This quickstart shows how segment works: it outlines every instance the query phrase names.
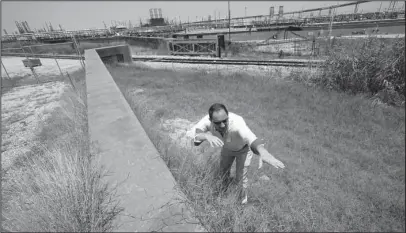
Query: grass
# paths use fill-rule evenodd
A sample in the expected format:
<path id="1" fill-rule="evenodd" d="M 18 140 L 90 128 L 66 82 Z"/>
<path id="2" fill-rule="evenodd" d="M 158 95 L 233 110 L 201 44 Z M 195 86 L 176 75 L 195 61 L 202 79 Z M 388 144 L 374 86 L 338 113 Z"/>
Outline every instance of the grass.
<path id="1" fill-rule="evenodd" d="M 50 74 L 46 75 L 40 74 L 37 73 L 38 77 L 38 80 L 37 78 L 30 74 L 26 74 L 21 76 L 14 76 L 11 78 L 3 77 L 2 79 L 1 86 L 2 92 L 1 90 L 1 95 L 3 95 L 11 90 L 16 87 L 20 87 L 30 85 L 32 85 L 51 82 L 56 81 L 66 82 L 70 85 L 69 77 L 65 74 L 67 73 L 66 70 L 63 76 L 59 74 Z M 73 79 L 78 79 L 75 77 L 73 77 Z M 72 75 L 68 73 L 70 77 Z M 84 85 L 82 84 L 78 83 L 80 84 L 78 85 Z"/>
<path id="2" fill-rule="evenodd" d="M 398 41 L 404 41 L 404 38 L 376 38 L 372 37 L 352 39 L 336 37 L 330 41 L 325 38 L 319 38 L 316 40 L 315 47 L 317 50 L 318 56 L 313 56 L 311 52 L 312 44 L 312 40 L 296 43 L 297 48 L 301 48 L 300 52 L 294 53 L 294 42 L 277 43 L 269 41 L 269 45 L 253 43 L 231 43 L 228 47 L 228 52 L 227 57 L 246 59 L 264 60 L 285 58 L 292 59 L 309 59 L 313 58 L 320 59 L 327 59 L 334 50 L 336 55 L 339 51 L 336 49 L 344 49 L 346 53 L 352 54 L 355 51 L 360 51 L 359 49 L 365 41 L 373 41 L 375 46 L 379 44 L 374 51 L 376 52 L 385 49 L 392 50 L 391 46 L 395 44 Z M 281 49 L 283 52 L 283 57 L 280 56 Z M 262 50 L 259 48 L 263 47 Z"/>
<path id="3" fill-rule="evenodd" d="M 252 77 L 239 74 L 225 75 L 218 73 L 154 70 L 136 66 L 126 67 L 109 67 L 110 72 L 173 174 L 183 192 L 188 196 L 188 204 L 195 208 L 195 213 L 207 230 L 216 232 L 245 231 L 405 231 L 405 204 L 404 200 L 405 164 L 405 109 L 376 104 L 362 95 L 354 95 L 270 77 Z M 267 148 L 287 166 L 283 171 L 267 166 L 257 171 L 258 160 L 254 157 L 249 171 L 250 182 L 249 199 L 261 202 L 259 206 L 238 207 L 232 193 L 216 195 L 218 180 L 218 150 L 213 150 L 205 144 L 201 147 L 184 147 L 170 139 L 167 131 L 163 130 L 162 123 L 168 119 L 182 118 L 194 123 L 206 114 L 209 106 L 215 102 L 221 102 L 228 106 L 230 111 L 242 115 L 249 126 L 258 137 L 265 139 Z M 271 178 L 269 182 L 259 181 L 259 177 L 265 174 Z M 136 93 L 134 89 L 145 90 Z"/>
<path id="4" fill-rule="evenodd" d="M 96 155 L 89 143 L 87 120 L 86 95 L 84 75 L 84 71 L 78 71 L 71 74 L 76 83 L 78 88 L 76 93 L 68 89 L 61 99 L 62 105 L 53 112 L 51 117 L 42 124 L 36 138 L 32 143 L 31 151 L 27 154 L 20 156 L 7 171 L 2 170 L 2 231 L 17 231 L 54 232 L 58 231 L 71 232 L 108 232 L 114 229 L 114 219 L 122 210 L 115 198 L 115 190 L 103 181 L 103 177 L 107 175 L 106 170 L 92 160 Z"/>
<path id="5" fill-rule="evenodd" d="M 20 87 L 30 85 L 34 85 L 40 83 L 45 83 L 53 81 L 65 81 L 69 78 L 66 75 L 66 73 L 63 77 L 60 75 L 46 75 L 48 76 L 42 75 L 38 75 L 38 81 L 34 76 L 30 74 L 25 74 L 27 75 L 19 76 L 13 76 L 13 77 L 9 79 L 8 78 L 4 78 L 3 77 L 1 86 L 2 90 L 2 95 L 10 91 L 14 88 L 16 87 Z"/>
<path id="6" fill-rule="evenodd" d="M 16 77 L 10 78 L 10 79 L 6 77 L 2 77 L 1 84 L 2 91 L 2 95 L 6 93 L 12 89 L 14 87 L 18 86 L 20 82 L 24 80 L 25 81 L 31 75 L 25 75 L 23 76 Z M 29 79 L 29 82 L 32 83 L 36 82 L 37 81 L 33 79 Z"/>
<path id="7" fill-rule="evenodd" d="M 270 42 L 267 44 L 262 44 L 258 45 L 253 43 L 232 43 L 228 48 L 230 52 L 227 56 L 228 57 L 238 58 L 243 59 L 265 60 L 286 58 L 291 59 L 309 59 L 313 57 L 311 54 L 311 41 L 304 42 L 296 42 L 297 49 L 302 48 L 301 50 L 295 53 L 294 50 L 294 46 L 295 46 L 293 42 L 287 43 L 280 43 Z M 280 51 L 283 51 L 283 55 L 281 55 Z"/>
<path id="8" fill-rule="evenodd" d="M 362 93 L 377 97 L 384 102 L 393 105 L 404 105 L 406 92 L 405 85 L 405 42 L 404 38 L 388 39 L 381 39 L 370 37 L 369 38 L 352 40 L 350 44 L 348 40 L 339 40 L 331 42 L 333 46 L 329 49 L 325 67 L 319 75 L 308 75 L 304 73 L 299 73 L 295 75 L 296 79 L 320 85 L 325 88 L 348 92 L 353 94 Z"/>

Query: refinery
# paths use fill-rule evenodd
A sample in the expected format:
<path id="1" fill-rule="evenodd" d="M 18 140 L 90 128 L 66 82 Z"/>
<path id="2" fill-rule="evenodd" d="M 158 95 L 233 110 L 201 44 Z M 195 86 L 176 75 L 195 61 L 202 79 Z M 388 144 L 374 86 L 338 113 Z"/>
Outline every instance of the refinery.
<path id="1" fill-rule="evenodd" d="M 140 21 L 135 24 L 129 20 L 126 22 L 120 22 L 112 21 L 109 27 L 103 22 L 105 28 L 97 29 L 65 30 L 62 25 L 55 27 L 49 22 L 45 22 L 45 27 L 38 29 L 31 29 L 27 21 L 20 22 L 16 21 L 17 32 L 10 34 L 5 29 L 2 38 L 2 42 L 25 41 L 33 41 L 41 43 L 52 43 L 70 41 L 72 37 L 79 39 L 103 38 L 120 36 L 143 37 L 162 37 L 164 38 L 180 36 L 197 35 L 198 39 L 205 35 L 223 33 L 223 34 L 255 32 L 256 31 L 270 31 L 282 28 L 296 28 L 296 30 L 325 28 L 332 24 L 336 26 L 347 28 L 362 27 L 367 24 L 385 25 L 404 25 L 405 21 L 405 10 L 404 6 L 396 6 L 397 1 L 392 1 L 389 7 L 384 10 L 372 12 L 359 12 L 358 7 L 362 4 L 370 1 L 359 1 L 349 3 L 296 11 L 284 12 L 283 6 L 276 7 L 271 6 L 267 15 L 260 15 L 229 18 L 209 15 L 207 18 L 199 21 L 190 22 L 174 21 L 164 17 L 160 8 L 149 9 L 150 17 L 146 23 Z M 343 7 L 354 6 L 352 13 L 337 13 L 338 9 Z"/>

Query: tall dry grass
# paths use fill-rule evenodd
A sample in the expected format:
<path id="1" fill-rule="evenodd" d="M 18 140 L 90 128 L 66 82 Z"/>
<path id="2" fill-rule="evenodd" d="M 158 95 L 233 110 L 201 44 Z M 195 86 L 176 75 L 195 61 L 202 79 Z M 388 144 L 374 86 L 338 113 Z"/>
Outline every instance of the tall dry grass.
<path id="1" fill-rule="evenodd" d="M 115 198 L 115 189 L 103 181 L 108 172 L 94 160 L 95 154 L 89 143 L 87 119 L 86 94 L 83 71 L 78 71 L 72 75 L 78 88 L 76 93 L 71 90 L 67 90 L 62 99 L 62 104 L 52 115 L 49 119 L 42 123 L 41 129 L 32 145 L 32 149 L 29 153 L 19 157 L 7 171 L 2 171 L 2 230 L 8 231 L 61 232 L 108 232 L 113 230 L 115 226 L 114 220 L 122 210 Z"/>
<path id="2" fill-rule="evenodd" d="M 325 88 L 338 90 L 354 94 L 365 94 L 379 99 L 385 103 L 392 105 L 403 105 L 405 100 L 405 38 L 400 38 L 387 40 L 374 37 L 369 37 L 364 39 L 338 40 L 331 41 L 332 46 L 329 48 L 325 66 L 318 75 L 309 75 L 305 73 L 295 73 L 294 78 L 311 83 L 318 84 Z"/>
<path id="3" fill-rule="evenodd" d="M 150 104 L 142 100 L 135 102 L 131 97 L 131 93 L 123 89 L 125 96 L 139 118 L 149 137 L 159 152 L 161 157 L 169 168 L 177 183 L 178 188 L 184 194 L 186 198 L 178 201 L 187 206 L 193 211 L 194 215 L 200 222 L 208 232 L 248 232 L 281 231 L 287 229 L 278 220 L 275 211 L 265 198 L 258 197 L 258 194 L 250 192 L 250 198 L 259 200 L 258 205 L 247 207 L 241 206 L 238 200 L 238 187 L 234 184 L 230 184 L 225 192 L 219 174 L 220 170 L 219 163 L 219 149 L 211 148 L 208 144 L 204 144 L 199 147 L 183 147 L 174 143 L 172 139 L 167 135 L 162 133 L 164 129 L 156 124 L 168 110 L 165 111 L 161 109 L 153 110 Z M 249 177 L 258 176 L 256 171 Z"/>

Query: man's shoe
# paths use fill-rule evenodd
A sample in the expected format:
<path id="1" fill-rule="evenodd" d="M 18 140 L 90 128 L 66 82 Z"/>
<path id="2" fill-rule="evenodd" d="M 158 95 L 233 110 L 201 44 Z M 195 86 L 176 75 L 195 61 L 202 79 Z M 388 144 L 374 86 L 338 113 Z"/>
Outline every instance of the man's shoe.
<path id="1" fill-rule="evenodd" d="M 248 199 L 247 194 L 247 190 L 244 188 L 243 188 L 240 193 L 239 196 L 239 202 L 243 205 L 245 205 L 247 203 Z"/>

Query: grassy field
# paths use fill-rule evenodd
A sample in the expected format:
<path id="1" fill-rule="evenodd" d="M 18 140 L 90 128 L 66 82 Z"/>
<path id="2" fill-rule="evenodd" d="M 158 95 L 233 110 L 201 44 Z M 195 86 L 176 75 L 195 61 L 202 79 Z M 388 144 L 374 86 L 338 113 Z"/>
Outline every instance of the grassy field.
<path id="1" fill-rule="evenodd" d="M 316 59 L 326 59 L 332 49 L 330 46 L 334 47 L 347 48 L 350 52 L 360 51 L 354 48 L 374 37 L 356 38 L 347 38 L 335 37 L 333 40 L 329 41 L 325 38 L 317 38 L 315 42 L 316 53 L 316 57 L 312 53 L 312 40 L 293 43 L 294 42 L 286 42 L 284 43 L 272 41 L 268 41 L 268 44 L 260 43 L 262 44 L 252 43 L 231 43 L 226 56 L 225 52 L 222 56 L 235 58 L 246 59 L 265 60 L 282 58 L 280 56 L 280 51 L 283 51 L 283 58 L 294 59 L 310 59 L 315 57 Z M 382 43 L 382 47 L 375 50 L 377 51 L 388 48 L 392 45 L 399 39 L 395 38 L 381 38 L 374 40 Z M 295 52 L 295 45 L 298 51 L 299 52 Z M 400 39 L 404 41 L 404 37 Z"/>
<path id="2" fill-rule="evenodd" d="M 356 95 L 304 85 L 294 81 L 255 76 L 186 71 L 154 70 L 139 65 L 109 67 L 110 72 L 145 129 L 171 170 L 183 191 L 188 197 L 188 203 L 195 209 L 195 213 L 207 230 L 216 232 L 245 231 L 405 231 L 405 142 L 405 110 L 383 104 L 376 104 L 362 95 Z M 206 143 L 199 147 L 192 147 L 186 132 L 193 124 L 206 114 L 209 107 L 213 102 L 222 102 L 232 111 L 244 117 L 248 125 L 258 137 L 263 138 L 269 151 L 287 166 L 284 170 L 277 170 L 267 165 L 259 171 L 257 157 L 253 158 L 249 171 L 250 181 L 249 199 L 260 201 L 260 205 L 240 208 L 231 194 L 215 195 L 218 167 L 218 149 L 210 149 Z M 271 177 L 268 181 L 261 179 L 264 175 Z"/>
<path id="3" fill-rule="evenodd" d="M 76 92 L 69 87 L 70 83 L 65 79 L 65 90 L 58 100 L 54 102 L 54 108 L 49 108 L 49 97 L 41 97 L 46 88 L 39 93 L 24 96 L 20 108 L 20 113 L 25 112 L 26 108 L 36 108 L 23 119 L 12 116 L 7 118 L 2 116 L 2 137 L 6 135 L 8 130 L 14 130 L 26 140 L 25 132 L 29 130 L 27 125 L 31 125 L 33 116 L 41 119 L 35 128 L 33 137 L 29 141 L 14 148 L 16 156 L 7 168 L 2 170 L 2 231 L 15 231 L 54 232 L 58 231 L 73 232 L 87 232 L 91 231 L 104 232 L 114 230 L 114 219 L 122 210 L 114 198 L 114 188 L 109 186 L 103 181 L 106 171 L 92 159 L 96 155 L 91 152 L 88 135 L 86 99 L 85 72 L 81 70 L 70 74 L 76 85 Z M 12 95 L 12 89 L 2 97 L 2 115 L 11 103 L 4 103 L 5 95 Z M 25 153 L 19 153 L 19 149 L 25 146 L 29 148 Z M 48 109 L 46 113 L 38 113 L 44 106 Z M 2 153 L 2 166 L 5 161 L 5 153 Z M 21 86 L 17 88 L 23 89 L 28 87 Z M 34 83 L 30 88 L 36 88 Z M 24 125 L 21 129 L 16 129 Z M 2 145 L 3 150 L 6 145 Z"/>

